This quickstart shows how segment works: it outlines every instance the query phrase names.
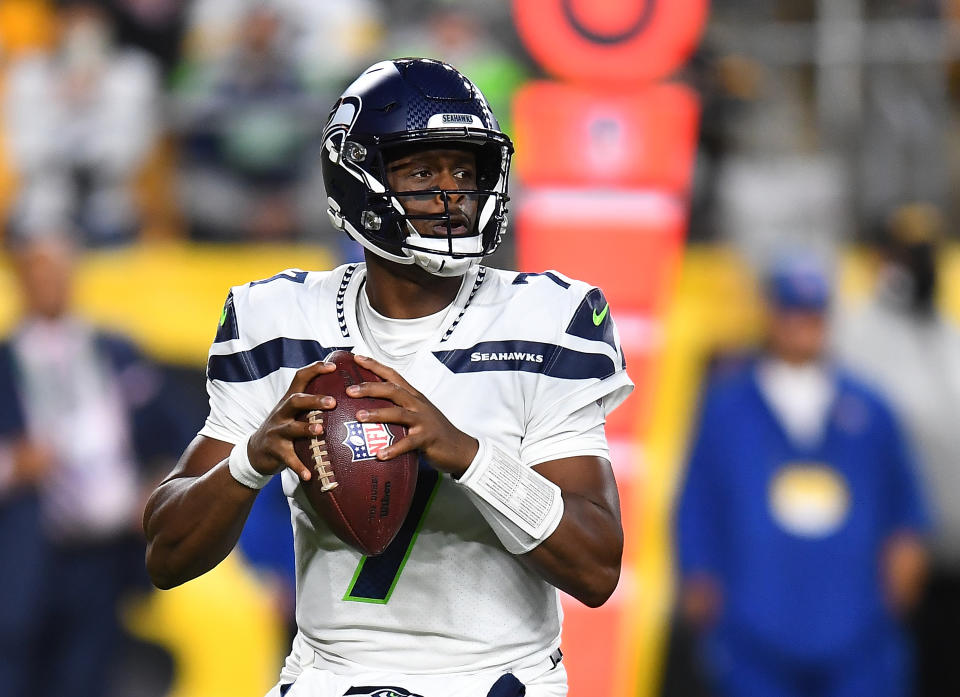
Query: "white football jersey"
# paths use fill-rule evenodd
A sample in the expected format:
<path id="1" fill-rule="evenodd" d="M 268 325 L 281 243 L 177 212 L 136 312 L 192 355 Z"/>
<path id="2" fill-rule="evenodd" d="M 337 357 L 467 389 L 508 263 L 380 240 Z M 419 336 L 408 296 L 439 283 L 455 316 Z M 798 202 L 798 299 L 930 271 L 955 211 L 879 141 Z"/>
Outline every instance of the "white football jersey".
<path id="1" fill-rule="evenodd" d="M 344 544 L 316 517 L 289 469 L 281 475 L 292 513 L 297 563 L 297 613 L 300 651 L 313 649 L 318 661 L 341 673 L 372 668 L 405 674 L 467 673 L 510 668 L 548 656 L 560 643 L 561 612 L 558 591 L 506 551 L 458 483 L 422 462 L 416 493 L 406 524 L 383 555 L 367 558 Z M 527 466 L 571 455 L 609 456 L 603 434 L 570 439 L 568 422 L 574 413 L 596 403 L 607 414 L 633 389 L 603 292 L 555 272 L 528 274 L 475 267 L 469 272 L 438 333 L 397 369 L 464 433 L 493 440 Z M 390 359 L 365 341 L 358 326 L 357 302 L 365 280 L 365 264 L 352 264 L 327 272 L 292 271 L 231 289 L 207 366 L 210 414 L 200 434 L 234 444 L 258 428 L 288 388 L 296 369 L 343 348 L 390 363 Z M 289 659 L 284 677 L 294 677 L 297 661 Z"/>

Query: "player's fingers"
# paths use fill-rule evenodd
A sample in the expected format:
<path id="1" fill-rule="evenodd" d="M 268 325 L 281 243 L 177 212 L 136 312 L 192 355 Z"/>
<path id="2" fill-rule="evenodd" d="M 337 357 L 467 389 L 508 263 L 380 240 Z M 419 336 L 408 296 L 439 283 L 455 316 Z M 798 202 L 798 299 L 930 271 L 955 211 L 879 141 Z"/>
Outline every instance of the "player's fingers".
<path id="1" fill-rule="evenodd" d="M 303 392 L 310 381 L 315 377 L 321 374 L 332 372 L 337 368 L 334 364 L 323 361 L 318 361 L 303 367 L 297 370 L 287 391 L 287 395 Z"/>
<path id="2" fill-rule="evenodd" d="M 355 358 L 363 368 L 369 369 L 388 383 L 393 383 L 401 387 L 412 394 L 418 394 L 414 388 L 395 370 L 369 357 L 356 354 Z"/>
<path id="3" fill-rule="evenodd" d="M 399 406 L 410 408 L 415 406 L 417 399 L 409 390 L 398 384 L 387 382 L 364 382 L 357 385 L 352 385 L 346 388 L 346 394 L 352 398 L 369 397 L 388 400 Z"/>
<path id="4" fill-rule="evenodd" d="M 295 393 L 287 397 L 284 404 L 284 409 L 285 413 L 299 413 L 304 411 L 323 410 L 328 410 L 333 409 L 336 405 L 336 401 L 333 397 L 322 395 L 313 395 L 301 393 Z"/>
<path id="5" fill-rule="evenodd" d="M 376 454 L 377 460 L 388 460 L 418 449 L 419 447 L 419 440 L 409 435 L 396 441 L 390 445 L 380 449 Z"/>
<path id="6" fill-rule="evenodd" d="M 392 424 L 398 424 L 406 426 L 410 426 L 415 422 L 417 417 L 416 413 L 402 407 L 397 406 L 374 409 L 362 409 L 357 411 L 356 416 L 357 420 L 362 422 Z"/>
<path id="7" fill-rule="evenodd" d="M 284 463 L 289 469 L 293 470 L 302 481 L 306 481 L 311 479 L 312 475 L 310 468 L 303 463 L 296 454 L 291 443 L 288 440 L 288 446 L 284 448 L 282 455 L 282 459 Z"/>
<path id="8" fill-rule="evenodd" d="M 323 432 L 323 426 L 322 421 L 313 422 L 294 420 L 290 420 L 277 431 L 285 440 L 305 439 L 320 436 Z"/>

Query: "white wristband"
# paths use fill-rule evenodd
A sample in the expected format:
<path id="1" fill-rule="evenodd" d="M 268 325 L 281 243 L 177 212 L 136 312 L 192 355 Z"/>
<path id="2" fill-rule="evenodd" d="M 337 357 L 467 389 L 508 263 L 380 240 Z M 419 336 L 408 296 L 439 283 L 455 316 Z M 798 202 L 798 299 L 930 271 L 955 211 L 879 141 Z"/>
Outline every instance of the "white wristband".
<path id="1" fill-rule="evenodd" d="M 553 533 L 562 518 L 564 506 L 560 488 L 531 468 L 526 467 L 493 444 L 480 439 L 477 455 L 458 483 L 464 487 L 507 550 L 515 554 L 530 551 Z"/>
<path id="2" fill-rule="evenodd" d="M 269 482 L 273 475 L 266 475 L 259 472 L 252 466 L 248 454 L 248 443 L 250 436 L 248 436 L 235 445 L 228 459 L 228 466 L 230 473 L 235 480 L 247 487 L 256 490 L 262 489 Z"/>

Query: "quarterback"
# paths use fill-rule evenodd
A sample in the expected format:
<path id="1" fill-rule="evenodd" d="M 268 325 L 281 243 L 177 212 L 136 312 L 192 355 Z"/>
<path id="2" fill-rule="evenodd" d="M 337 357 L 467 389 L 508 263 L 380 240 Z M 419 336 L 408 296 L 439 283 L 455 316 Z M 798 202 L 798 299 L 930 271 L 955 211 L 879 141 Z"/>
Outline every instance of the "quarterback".
<path id="1" fill-rule="evenodd" d="M 568 693 L 560 646 L 561 614 L 558 588 L 591 607 L 604 603 L 618 583 L 623 543 L 618 497 L 604 432 L 605 417 L 632 389 L 609 308 L 601 290 L 555 272 L 517 273 L 484 267 L 481 259 L 496 248 L 506 225 L 507 181 L 513 148 L 477 88 L 454 68 L 432 59 L 397 59 L 367 68 L 336 102 L 323 134 L 323 170 L 331 221 L 365 248 L 365 262 L 322 272 L 292 270 L 230 290 L 208 361 L 209 417 L 175 469 L 158 487 L 146 506 L 147 567 L 156 585 L 165 589 L 206 573 L 234 547 L 258 489 L 279 474 L 291 509 L 297 559 L 297 635 L 272 695 L 295 697 L 387 696 L 456 697 L 560 697 Z M 358 422 L 403 424 L 409 433 L 378 452 L 382 460 L 416 449 L 421 465 L 406 536 L 400 533 L 382 555 L 367 558 L 343 543 L 319 519 L 299 486 L 312 475 L 294 453 L 293 440 L 318 435 L 323 426 L 296 420 L 303 411 L 333 409 L 333 397 L 303 393 L 311 378 L 334 369 L 323 359 L 335 349 L 350 349 L 360 364 L 385 380 L 350 386 L 346 394 L 387 399 L 391 407 L 357 411 Z"/>

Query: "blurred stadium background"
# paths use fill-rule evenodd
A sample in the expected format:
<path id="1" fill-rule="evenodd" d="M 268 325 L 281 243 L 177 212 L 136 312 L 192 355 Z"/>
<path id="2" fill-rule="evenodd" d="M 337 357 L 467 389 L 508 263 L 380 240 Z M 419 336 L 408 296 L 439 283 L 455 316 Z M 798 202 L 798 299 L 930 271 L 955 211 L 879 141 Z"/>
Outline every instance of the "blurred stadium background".
<path id="1" fill-rule="evenodd" d="M 553 0 L 109 0 L 98 3 L 0 0 L 0 208 L 7 234 L 69 224 L 84 239 L 74 300 L 83 315 L 133 336 L 185 391 L 184 412 L 202 424 L 204 361 L 228 287 L 291 267 L 322 269 L 358 256 L 358 249 L 328 228 L 316 141 L 333 98 L 360 69 L 380 58 L 419 54 L 450 62 L 477 81 L 517 145 L 510 235 L 492 263 L 532 272 L 554 268 L 604 287 L 619 326 L 636 392 L 609 425 L 622 501 L 627 544 L 624 575 L 612 601 L 595 611 L 567 602 L 564 647 L 574 697 L 613 697 L 658 695 L 673 591 L 669 518 L 704 365 L 716 351 L 747 345 L 759 335 L 760 310 L 755 279 L 771 255 L 789 247 L 814 248 L 833 264 L 842 304 L 857 304 L 872 286 L 876 231 L 898 206 L 919 201 L 934 205 L 952 242 L 959 213 L 960 2 L 953 0 L 610 0 L 603 3 Z M 118 696 L 239 697 L 263 695 L 275 679 L 289 627 L 288 583 L 269 552 L 235 553 L 215 571 L 174 591 L 133 593 L 119 609 L 131 637 L 105 693 Z M 960 254 L 944 255 L 942 306 L 960 316 Z M 0 271 L 0 327 L 11 327 L 20 313 L 15 280 L 5 266 Z"/>

